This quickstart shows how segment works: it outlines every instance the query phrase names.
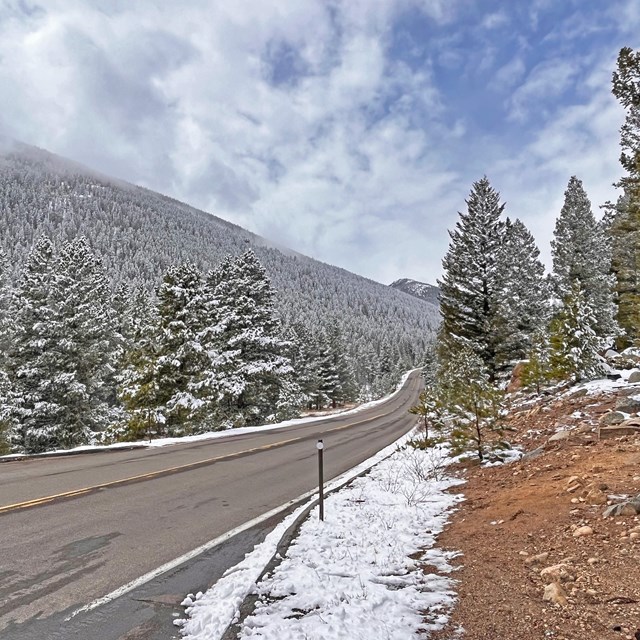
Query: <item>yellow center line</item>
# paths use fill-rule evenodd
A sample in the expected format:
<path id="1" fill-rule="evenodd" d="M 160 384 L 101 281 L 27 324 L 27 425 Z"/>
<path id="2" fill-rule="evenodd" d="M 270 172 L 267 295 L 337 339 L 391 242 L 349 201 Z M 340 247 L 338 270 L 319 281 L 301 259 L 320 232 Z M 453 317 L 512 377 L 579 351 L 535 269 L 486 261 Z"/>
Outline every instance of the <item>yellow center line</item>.
<path id="1" fill-rule="evenodd" d="M 174 473 L 231 459 L 248 454 L 283 446 L 306 439 L 309 436 L 300 436 L 236 452 L 159 470 L 73 490 L 0 507 L 0 514 L 15 510 L 23 509 L 42 505 L 60 499 L 75 497 L 102 489 L 150 479 L 163 475 Z M 324 433 L 341 430 L 371 421 L 391 414 L 389 413 L 381 414 L 362 420 L 326 430 Z"/>

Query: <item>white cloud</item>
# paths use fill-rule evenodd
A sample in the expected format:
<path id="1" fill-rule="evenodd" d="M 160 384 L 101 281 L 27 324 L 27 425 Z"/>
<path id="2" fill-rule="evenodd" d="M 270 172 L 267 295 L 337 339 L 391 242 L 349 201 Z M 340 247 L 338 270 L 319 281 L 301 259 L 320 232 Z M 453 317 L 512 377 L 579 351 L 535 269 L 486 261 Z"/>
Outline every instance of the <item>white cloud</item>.
<path id="1" fill-rule="evenodd" d="M 511 61 L 496 71 L 490 88 L 504 92 L 518 86 L 508 103 L 512 121 L 526 125 L 532 113 L 544 109 L 542 130 L 516 149 L 499 128 L 471 139 L 470 113 L 453 113 L 436 80 L 428 58 L 417 70 L 388 56 L 393 19 L 406 9 L 421 10 L 435 30 L 431 49 L 436 59 L 451 53 L 453 74 L 479 51 L 466 50 L 463 34 L 439 29 L 454 22 L 464 4 L 447 0 L 346 0 L 342 2 L 299 0 L 169 3 L 88 3 L 77 0 L 49 0 L 46 11 L 25 12 L 13 4 L 0 21 L 0 127 L 17 138 L 77 159 L 104 171 L 177 197 L 304 252 L 387 282 L 405 275 L 434 281 L 448 242 L 447 229 L 453 225 L 471 183 L 485 171 L 508 202 L 509 215 L 523 217 L 545 249 L 569 175 L 581 176 L 595 204 L 610 196 L 608 184 L 617 176 L 617 132 L 621 113 L 607 93 L 612 60 L 596 49 L 587 57 L 550 57 L 526 74 L 522 42 Z M 559 107 L 556 100 L 580 78 L 583 101 Z M 482 61 L 488 71 L 494 67 L 500 42 L 483 42 Z M 504 26 L 510 18 L 506 11 L 483 16 L 485 31 Z M 546 9 L 543 2 L 531 6 L 536 19 Z M 633 1 L 624 5 L 633 19 Z M 276 71 L 285 79 L 275 83 Z"/>
<path id="2" fill-rule="evenodd" d="M 568 61 L 560 59 L 551 59 L 540 63 L 533 68 L 524 81 L 513 93 L 508 101 L 509 109 L 509 118 L 516 121 L 525 121 L 532 110 L 539 109 L 551 98 L 556 97 L 566 90 L 579 71 L 579 62 L 575 60 Z"/>
<path id="3" fill-rule="evenodd" d="M 510 22 L 509 18 L 505 11 L 498 11 L 486 15 L 482 20 L 481 25 L 484 29 L 491 30 L 497 29 L 506 25 Z"/>
<path id="4" fill-rule="evenodd" d="M 510 90 L 521 80 L 525 73 L 526 69 L 524 62 L 520 56 L 516 56 L 511 60 L 496 71 L 494 77 L 490 83 L 490 89 L 498 91 L 505 92 Z"/>

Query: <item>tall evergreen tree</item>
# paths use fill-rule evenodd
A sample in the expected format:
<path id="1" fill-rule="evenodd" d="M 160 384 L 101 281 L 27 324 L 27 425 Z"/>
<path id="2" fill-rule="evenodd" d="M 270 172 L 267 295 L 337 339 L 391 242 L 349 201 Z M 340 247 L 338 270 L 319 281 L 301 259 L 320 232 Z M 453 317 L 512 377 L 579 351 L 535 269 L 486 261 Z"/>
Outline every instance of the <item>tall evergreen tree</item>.
<path id="1" fill-rule="evenodd" d="M 86 238 L 80 237 L 65 244 L 60 251 L 51 293 L 56 312 L 59 340 L 53 348 L 57 372 L 54 382 L 56 401 L 60 408 L 56 429 L 57 439 L 61 446 L 68 447 L 89 442 L 93 433 L 101 432 L 114 420 L 115 370 L 120 355 L 110 292 L 102 263 L 92 252 Z"/>
<path id="2" fill-rule="evenodd" d="M 594 330 L 599 337 L 616 335 L 615 309 L 612 290 L 614 281 L 610 274 L 609 245 L 593 214 L 590 202 L 580 180 L 573 175 L 569 181 L 563 206 L 556 222 L 552 243 L 553 271 L 553 280 L 557 298 L 562 301 L 571 295 L 574 285 L 578 283 L 583 294 L 594 310 Z"/>
<path id="3" fill-rule="evenodd" d="M 8 371 L 11 382 L 10 410 L 11 422 L 10 443 L 14 450 L 31 453 L 39 452 L 57 446 L 56 427 L 60 410 L 54 388 L 54 381 L 58 371 L 54 352 L 59 339 L 56 311 L 51 296 L 53 277 L 54 250 L 51 240 L 43 235 L 35 244 L 22 271 L 11 313 L 15 320 L 15 330 L 9 353 Z"/>
<path id="4" fill-rule="evenodd" d="M 613 85 L 612 92 L 626 110 L 625 121 L 621 129 L 621 164 L 627 173 L 618 184 L 624 191 L 624 196 L 619 201 L 610 230 L 612 245 L 612 269 L 616 279 L 616 291 L 618 307 L 618 322 L 626 334 L 622 346 L 634 345 L 640 347 L 640 52 L 624 47 L 619 53 L 616 70 L 613 74 Z"/>
<path id="5" fill-rule="evenodd" d="M 544 277 L 544 267 L 539 259 L 539 252 L 532 235 L 520 220 L 513 221 L 507 220 L 503 244 L 500 249 L 498 272 L 499 277 L 497 319 L 497 333 L 501 338 L 497 345 L 496 359 L 498 368 L 505 371 L 511 370 L 514 363 L 525 358 L 532 345 L 532 340 L 534 333 L 549 322 L 549 295 L 547 283 Z"/>
<path id="6" fill-rule="evenodd" d="M 217 351 L 221 359 L 219 367 L 223 379 L 229 375 L 228 380 L 221 383 L 218 395 L 218 410 L 225 426 L 241 426 L 245 424 L 257 424 L 272 419 L 284 408 L 283 393 L 290 397 L 295 397 L 292 377 L 293 369 L 288 358 L 284 355 L 288 346 L 280 335 L 281 325 L 275 313 L 275 292 L 265 271 L 251 250 L 236 258 L 223 262 L 219 271 L 213 274 L 213 298 L 217 306 L 214 320 Z"/>
<path id="7" fill-rule="evenodd" d="M 11 341 L 12 327 L 12 317 L 10 311 L 10 307 L 13 294 L 11 283 L 7 258 L 4 251 L 0 246 L 0 370 L 6 370 L 8 352 Z"/>
<path id="8" fill-rule="evenodd" d="M 130 314 L 130 326 L 127 332 L 127 338 L 117 377 L 118 385 L 118 396 L 125 408 L 127 424 L 121 437 L 127 440 L 135 440 L 162 434 L 166 420 L 161 402 L 156 363 L 159 356 L 159 321 L 156 306 L 146 292 L 140 289 L 124 309 L 125 313 Z"/>
<path id="9" fill-rule="evenodd" d="M 491 187 L 488 179 L 485 177 L 473 184 L 467 203 L 467 211 L 460 214 L 455 230 L 450 232 L 451 241 L 443 263 L 444 274 L 439 282 L 442 322 L 439 340 L 439 354 L 441 359 L 446 360 L 465 347 L 477 355 L 486 366 L 491 380 L 495 379 L 498 369 L 497 356 L 500 337 L 497 333 L 498 298 L 500 287 L 498 264 L 500 250 L 504 233 L 504 222 L 500 219 L 505 205 L 500 203 L 500 194 Z"/>
<path id="10" fill-rule="evenodd" d="M 164 428 L 167 435 L 180 435 L 198 430 L 196 421 L 202 402 L 195 390 L 195 382 L 205 362 L 205 355 L 198 338 L 198 332 L 202 310 L 201 293 L 201 274 L 192 264 L 182 264 L 168 269 L 158 290 L 158 356 L 155 364 L 158 395 L 158 410 L 164 413 Z"/>
<path id="11" fill-rule="evenodd" d="M 8 264 L 4 251 L 0 247 L 0 453 L 6 453 L 8 449 L 8 434 L 11 422 L 10 400 L 11 394 L 11 387 L 7 371 L 9 363 L 8 353 L 12 338 L 13 329 L 11 320 L 10 307 L 12 295 L 12 290 L 9 279 Z"/>

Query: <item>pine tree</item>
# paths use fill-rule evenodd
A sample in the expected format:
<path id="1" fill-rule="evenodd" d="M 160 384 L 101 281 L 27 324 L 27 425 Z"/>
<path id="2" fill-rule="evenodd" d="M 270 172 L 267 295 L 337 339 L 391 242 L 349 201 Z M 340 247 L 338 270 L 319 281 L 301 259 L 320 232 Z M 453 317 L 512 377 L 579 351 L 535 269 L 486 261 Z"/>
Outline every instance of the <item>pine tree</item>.
<path id="1" fill-rule="evenodd" d="M 603 339 L 598 336 L 594 330 L 595 322 L 595 312 L 592 304 L 587 298 L 583 292 L 579 282 L 575 282 L 572 286 L 571 292 L 565 299 L 561 310 L 551 323 L 550 334 L 551 353 L 550 358 L 550 366 L 551 374 L 555 379 L 579 382 L 596 378 L 605 372 L 598 354 L 603 345 Z"/>
<path id="2" fill-rule="evenodd" d="M 615 309 L 612 290 L 614 282 L 610 274 L 609 245 L 591 210 L 591 204 L 580 180 L 574 176 L 569 181 L 563 206 L 556 223 L 552 242 L 553 270 L 553 279 L 557 299 L 563 300 L 572 293 L 574 285 L 578 283 L 583 294 L 593 307 L 594 313 L 594 332 L 601 337 L 615 335 L 618 331 L 615 319 Z"/>
<path id="3" fill-rule="evenodd" d="M 12 289 L 9 282 L 8 263 L 4 251 L 0 247 L 0 454 L 8 452 L 8 435 L 11 423 L 11 387 L 8 375 L 9 358 L 8 354 L 12 339 L 13 330 L 12 316 L 10 312 L 10 307 L 12 295 Z"/>
<path id="4" fill-rule="evenodd" d="M 227 256 L 217 267 L 206 275 L 202 290 L 202 314 L 199 322 L 197 339 L 202 347 L 206 360 L 195 380 L 194 388 L 198 397 L 203 403 L 201 410 L 201 420 L 210 429 L 218 429 L 236 426 L 241 422 L 235 410 L 235 399 L 244 389 L 243 379 L 240 374 L 241 362 L 241 349 L 229 345 L 228 338 L 228 331 L 233 312 L 234 288 L 232 280 L 235 269 L 233 257 Z"/>
<path id="5" fill-rule="evenodd" d="M 486 366 L 491 380 L 495 379 L 498 370 L 497 355 L 500 338 L 496 326 L 499 288 L 498 259 L 504 233 L 504 224 L 500 219 L 504 206 L 500 201 L 500 194 L 490 186 L 489 180 L 485 177 L 473 185 L 467 204 L 467 212 L 461 214 L 454 231 L 450 232 L 451 242 L 443 262 L 444 276 L 439 282 L 442 322 L 439 338 L 439 356 L 444 362 L 466 347 L 477 355 Z"/>
<path id="6" fill-rule="evenodd" d="M 104 431 L 115 419 L 115 369 L 120 356 L 120 346 L 116 335 L 114 312 L 111 306 L 111 295 L 102 263 L 92 252 L 85 236 L 64 244 L 60 251 L 52 284 L 51 297 L 56 312 L 58 341 L 51 349 L 56 361 L 56 375 L 51 385 L 55 400 L 60 409 L 55 426 L 57 443 L 66 448 L 90 442 L 94 434 Z"/>
<path id="7" fill-rule="evenodd" d="M 156 364 L 159 356 L 158 336 L 160 332 L 156 305 L 144 290 L 138 290 L 125 312 L 130 314 L 131 322 L 129 334 L 121 361 L 117 378 L 118 384 L 118 396 L 126 411 L 126 426 L 116 434 L 117 439 L 134 440 L 161 435 L 166 421 L 164 407 L 161 403 Z"/>
<path id="8" fill-rule="evenodd" d="M 524 359 L 532 345 L 532 340 L 535 332 L 548 323 L 550 310 L 549 292 L 544 275 L 544 267 L 539 259 L 539 251 L 531 234 L 523 223 L 518 220 L 512 223 L 507 219 L 503 244 L 500 248 L 498 274 L 499 279 L 497 321 L 497 333 L 501 338 L 497 346 L 496 362 L 499 370 L 509 371 L 517 361 Z"/>
<path id="9" fill-rule="evenodd" d="M 11 407 L 11 387 L 9 377 L 5 370 L 0 369 L 0 456 L 10 452 L 9 439 L 9 434 L 12 426 Z"/>
<path id="10" fill-rule="evenodd" d="M 51 298 L 53 278 L 54 249 L 50 239 L 43 235 L 35 244 L 22 271 L 11 313 L 15 321 L 15 330 L 8 356 L 8 372 L 12 387 L 10 398 L 11 431 L 9 437 L 12 448 L 17 451 L 31 453 L 41 452 L 58 445 L 55 429 L 60 411 L 53 387 L 53 382 L 58 372 L 54 350 L 59 340 L 56 311 Z"/>
<path id="11" fill-rule="evenodd" d="M 328 394 L 333 408 L 334 407 L 354 400 L 356 396 L 356 386 L 353 371 L 347 358 L 347 349 L 341 335 L 339 327 L 335 320 L 329 326 L 326 333 L 331 362 L 331 367 L 337 378 L 337 383 L 332 391 Z"/>
<path id="12" fill-rule="evenodd" d="M 619 201 L 610 230 L 612 246 L 612 270 L 616 279 L 616 290 L 618 309 L 618 321 L 625 333 L 625 338 L 620 341 L 622 347 L 630 345 L 640 346 L 640 54 L 625 46 L 619 53 L 616 70 L 613 74 L 613 85 L 612 92 L 626 110 L 626 118 L 621 130 L 621 163 L 627 174 L 619 181 L 618 186 L 624 190 L 624 196 Z"/>
<path id="13" fill-rule="evenodd" d="M 522 383 L 525 388 L 535 389 L 536 393 L 540 394 L 542 386 L 550 379 L 550 368 L 549 335 L 545 326 L 542 326 L 539 330 L 534 333 L 531 339 L 531 343 L 528 351 L 526 355 L 526 362 L 522 374 Z"/>
<path id="14" fill-rule="evenodd" d="M 265 271 L 251 250 L 235 259 L 224 261 L 212 275 L 212 298 L 215 302 L 215 314 L 211 321 L 215 328 L 209 352 L 217 354 L 218 362 L 215 368 L 219 373 L 213 376 L 212 388 L 218 387 L 217 409 L 224 426 L 237 426 L 257 424 L 274 419 L 285 410 L 286 403 L 301 395 L 295 390 L 292 365 L 285 355 L 288 345 L 280 336 L 281 326 L 275 312 L 275 292 Z"/>
<path id="15" fill-rule="evenodd" d="M 430 442 L 430 428 L 438 433 L 442 433 L 446 426 L 447 408 L 443 401 L 443 397 L 439 394 L 437 386 L 429 386 L 420 393 L 418 403 L 409 409 L 409 412 L 420 417 L 422 420 L 424 432 L 424 441 L 426 445 Z"/>
<path id="16" fill-rule="evenodd" d="M 318 387 L 318 378 L 315 363 L 316 357 L 313 338 L 307 327 L 298 321 L 286 328 L 283 332 L 284 339 L 289 344 L 284 354 L 289 360 L 293 369 L 296 373 L 296 377 L 301 394 L 299 398 L 300 406 L 312 407 L 312 395 Z"/>
<path id="17" fill-rule="evenodd" d="M 6 370 L 8 353 L 11 341 L 11 335 L 13 331 L 10 309 L 13 293 L 10 278 L 8 262 L 6 255 L 0 246 L 0 370 Z"/>
<path id="18" fill-rule="evenodd" d="M 502 394 L 491 381 L 483 361 L 474 352 L 467 348 L 461 348 L 447 363 L 439 375 L 436 405 L 436 410 L 444 406 L 454 423 L 449 435 L 455 452 L 474 451 L 480 461 L 484 460 L 494 441 L 502 432 Z M 446 425 L 446 420 L 441 420 L 439 424 Z"/>
<path id="19" fill-rule="evenodd" d="M 205 364 L 205 355 L 198 338 L 198 332 L 202 310 L 201 287 L 201 275 L 195 266 L 190 264 L 183 264 L 168 269 L 158 290 L 158 314 L 159 322 L 158 345 L 158 355 L 155 364 L 155 376 L 157 383 L 157 411 L 164 413 L 164 428 L 168 436 L 182 435 L 198 430 L 197 422 L 198 414 L 203 402 L 196 392 L 196 380 Z"/>

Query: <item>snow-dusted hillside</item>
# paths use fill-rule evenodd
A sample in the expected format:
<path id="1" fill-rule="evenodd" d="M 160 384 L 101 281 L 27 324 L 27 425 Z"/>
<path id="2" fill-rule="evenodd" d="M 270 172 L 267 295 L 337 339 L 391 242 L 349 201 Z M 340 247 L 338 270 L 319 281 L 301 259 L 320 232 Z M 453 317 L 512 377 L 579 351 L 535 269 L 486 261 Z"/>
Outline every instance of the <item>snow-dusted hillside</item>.
<path id="1" fill-rule="evenodd" d="M 389 285 L 391 287 L 437 306 L 439 305 L 439 297 L 440 293 L 438 287 L 425 283 L 406 278 L 403 278 L 396 281 Z"/>
<path id="2" fill-rule="evenodd" d="M 337 322 L 360 384 L 381 376 L 396 377 L 399 370 L 418 364 L 439 320 L 436 306 L 428 302 L 410 298 L 389 287 L 285 249 L 279 249 L 272 243 L 233 224 L 160 194 L 101 175 L 82 166 L 44 151 L 24 145 L 10 145 L 0 158 L 0 241 L 16 274 L 35 239 L 45 232 L 58 243 L 85 234 L 92 247 L 102 258 L 113 286 L 123 282 L 154 288 L 169 265 L 190 260 L 203 272 L 217 265 L 226 254 L 237 255 L 252 247 L 266 269 L 278 293 L 278 309 L 285 326 L 300 322 L 312 329 Z"/>

